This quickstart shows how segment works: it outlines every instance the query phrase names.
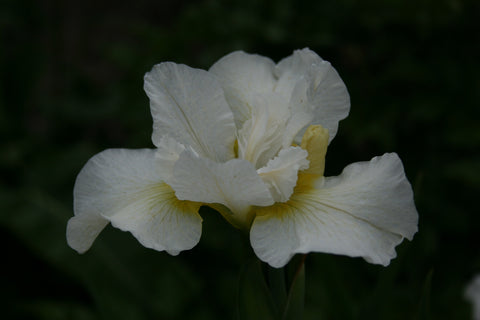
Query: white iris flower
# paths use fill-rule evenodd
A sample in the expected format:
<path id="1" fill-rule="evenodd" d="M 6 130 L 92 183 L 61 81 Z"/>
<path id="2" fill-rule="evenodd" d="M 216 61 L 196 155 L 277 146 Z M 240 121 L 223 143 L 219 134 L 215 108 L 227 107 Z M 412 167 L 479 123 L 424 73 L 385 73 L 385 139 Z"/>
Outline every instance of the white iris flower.
<path id="1" fill-rule="evenodd" d="M 326 150 L 337 131 L 339 121 L 348 115 L 350 104 L 346 87 L 333 67 L 309 49 L 297 50 L 277 64 L 265 57 L 238 52 L 234 52 L 222 58 L 207 71 L 169 62 L 158 64 L 145 76 L 145 90 L 149 98 L 153 122 L 152 140 L 157 149 L 109 149 L 98 154 L 89 160 L 77 177 L 74 190 L 74 216 L 68 222 L 67 239 L 70 246 L 81 253 L 89 249 L 96 237 L 109 222 L 119 229 L 131 232 L 143 246 L 175 255 L 196 245 L 200 240 L 202 219 L 198 213 L 200 206 L 206 205 L 216 209 L 234 226 L 250 230 L 250 242 L 257 256 L 274 267 L 283 267 L 294 254 L 314 251 L 360 257 L 372 263 L 387 265 L 396 254 L 395 247 L 405 238 L 411 239 L 417 230 L 418 215 L 415 208 L 411 186 L 405 176 L 401 160 L 393 153 L 374 158 L 370 161 L 350 164 L 338 177 L 323 177 Z"/>

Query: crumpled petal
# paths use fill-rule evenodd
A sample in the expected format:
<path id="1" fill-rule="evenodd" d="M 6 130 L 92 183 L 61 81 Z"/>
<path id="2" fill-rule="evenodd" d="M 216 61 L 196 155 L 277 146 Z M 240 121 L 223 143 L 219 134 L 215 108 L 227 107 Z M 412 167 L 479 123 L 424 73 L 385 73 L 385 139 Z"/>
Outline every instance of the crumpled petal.
<path id="1" fill-rule="evenodd" d="M 153 143 L 158 146 L 162 137 L 167 136 L 186 146 L 190 146 L 200 155 L 222 162 L 234 157 L 235 125 L 232 112 L 226 102 L 222 88 L 216 78 L 206 71 L 192 68 L 184 65 L 166 62 L 154 66 L 152 70 L 146 74 L 144 88 L 150 100 L 151 113 L 154 121 L 152 139 Z"/>
<path id="2" fill-rule="evenodd" d="M 241 129 L 244 122 L 252 117 L 252 109 L 257 108 L 256 103 L 257 95 L 267 93 L 272 93 L 276 82 L 273 72 L 275 65 L 273 61 L 269 58 L 254 54 L 248 54 L 242 51 L 235 51 L 223 57 L 214 64 L 208 71 L 215 75 L 219 80 L 225 92 L 226 98 L 234 114 L 237 129 Z"/>
<path id="3" fill-rule="evenodd" d="M 298 114 L 305 120 L 304 114 L 311 114 L 311 122 L 302 124 L 304 129 L 308 124 L 319 124 L 328 130 L 330 135 L 329 142 L 333 139 L 337 132 L 338 128 L 338 122 L 347 117 L 350 107 L 350 100 L 347 88 L 336 71 L 329 62 L 322 59 L 314 52 L 306 48 L 301 50 L 297 50 L 290 56 L 280 61 L 277 65 L 275 70 L 275 74 L 278 78 L 278 83 L 275 90 L 278 92 L 290 93 L 291 98 L 290 107 L 293 115 Z M 296 141 L 299 142 L 304 131 L 299 132 Z M 296 119 L 295 128 L 302 125 Z"/>
<path id="4" fill-rule="evenodd" d="M 251 244 L 258 257 L 274 267 L 283 267 L 295 253 L 305 253 L 313 251 L 360 257 L 371 263 L 386 265 L 396 256 L 395 248 L 404 238 L 411 239 L 417 230 L 418 216 L 414 205 L 412 188 L 405 176 L 402 164 L 398 156 L 393 153 L 374 158 L 369 162 L 354 163 L 346 167 L 340 176 L 323 179 L 319 179 L 316 188 L 308 187 L 297 187 L 289 201 L 264 208 L 258 208 L 250 233 Z"/>
<path id="5" fill-rule="evenodd" d="M 282 149 L 279 153 L 278 156 L 269 161 L 266 166 L 258 170 L 257 171 L 263 181 L 267 184 L 275 202 L 284 202 L 288 200 L 292 194 L 296 185 L 299 170 L 303 170 L 308 168 L 309 162 L 307 159 L 308 153 L 307 151 L 299 147 L 290 147 L 286 149 Z"/>
<path id="6" fill-rule="evenodd" d="M 233 159 L 223 163 L 218 163 L 206 158 L 198 157 L 189 150 L 185 150 L 180 156 L 179 160 L 175 164 L 173 177 L 169 184 L 174 189 L 178 199 L 194 201 L 200 201 L 204 203 L 219 203 L 224 205 L 232 211 L 232 221 L 236 221 L 238 226 L 245 226 L 249 224 L 252 217 L 248 216 L 251 206 L 267 206 L 274 203 L 268 188 L 259 176 L 251 163 L 245 160 L 237 159 Z"/>
<path id="7" fill-rule="evenodd" d="M 178 254 L 180 251 L 190 249 L 198 243 L 201 233 L 201 224 L 202 220 L 198 213 L 200 203 L 181 201 L 176 198 L 172 189 L 162 181 L 163 174 L 162 168 L 155 156 L 156 150 L 148 149 L 133 150 L 121 149 L 108 149 L 91 158 L 78 175 L 74 189 L 74 208 L 75 216 L 69 220 L 67 228 L 67 241 L 71 247 L 81 253 L 89 249 L 98 234 L 109 221 L 116 227 L 130 232 L 146 247 L 161 251 L 165 250 L 172 254 Z"/>

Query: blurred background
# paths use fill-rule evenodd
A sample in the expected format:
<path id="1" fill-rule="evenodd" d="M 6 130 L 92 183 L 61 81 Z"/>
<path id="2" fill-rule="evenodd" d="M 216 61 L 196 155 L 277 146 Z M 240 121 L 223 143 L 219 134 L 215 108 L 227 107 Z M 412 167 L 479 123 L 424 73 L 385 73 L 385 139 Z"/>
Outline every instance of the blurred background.
<path id="1" fill-rule="evenodd" d="M 107 148 L 150 148 L 152 125 L 148 101 L 143 89 L 143 75 L 156 63 L 169 60 L 205 69 L 227 53 L 239 49 L 278 60 L 291 54 L 294 49 L 309 47 L 334 65 L 349 89 L 352 105 L 350 116 L 340 123 L 339 133 L 328 149 L 326 175 L 338 175 L 347 164 L 396 150 L 404 162 L 406 173 L 414 188 L 420 220 L 419 230 L 412 242 L 404 241 L 397 249 L 398 257 L 386 268 L 357 259 L 318 253 L 309 255 L 306 264 L 306 319 L 471 319 L 471 305 L 463 299 L 466 285 L 480 269 L 479 237 L 480 143 L 479 117 L 480 75 L 480 2 L 473 0 L 365 0 L 312 1 L 282 0 L 117 1 L 6 0 L 0 1 L 0 236 L 2 245 L 1 282 L 2 319 L 234 319 L 238 273 L 249 250 L 240 234 L 212 211 L 203 210 L 204 228 L 199 246 L 176 257 L 144 248 L 130 234 L 107 226 L 88 253 L 79 255 L 65 244 L 65 223 L 72 215 L 72 191 L 76 175 L 91 156 Z"/>

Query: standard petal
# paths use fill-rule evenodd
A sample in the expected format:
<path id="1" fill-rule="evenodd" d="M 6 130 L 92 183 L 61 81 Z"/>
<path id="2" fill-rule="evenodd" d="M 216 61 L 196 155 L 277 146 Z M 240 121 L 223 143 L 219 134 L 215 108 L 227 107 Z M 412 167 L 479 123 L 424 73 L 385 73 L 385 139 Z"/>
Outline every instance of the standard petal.
<path id="1" fill-rule="evenodd" d="M 218 61 L 208 71 L 217 76 L 220 81 L 225 92 L 225 95 L 234 114 L 237 127 L 239 130 L 246 120 L 251 118 L 252 108 L 255 108 L 255 96 L 266 93 L 272 93 L 276 82 L 273 72 L 275 65 L 273 61 L 266 57 L 254 54 L 250 54 L 240 51 L 236 51 L 225 56 Z"/>
<path id="2" fill-rule="evenodd" d="M 187 201 L 181 201 L 176 198 L 172 189 L 162 181 L 166 174 L 155 156 L 156 150 L 150 149 L 133 150 L 121 149 L 109 149 L 98 154 L 89 160 L 77 177 L 74 189 L 74 209 L 75 215 L 69 222 L 67 230 L 67 238 L 70 245 L 79 252 L 84 252 L 89 248 L 94 239 L 109 220 L 116 227 L 130 232 L 145 246 L 159 251 L 164 250 L 174 254 L 191 248 L 198 243 L 201 232 L 201 218 L 198 213 L 200 204 Z"/>
<path id="3" fill-rule="evenodd" d="M 278 82 L 275 91 L 288 93 L 291 98 L 290 107 L 292 110 L 292 114 L 299 113 L 307 113 L 311 114 L 312 118 L 311 124 L 320 124 L 329 131 L 331 141 L 336 134 L 338 127 L 338 122 L 347 117 L 350 107 L 350 100 L 348 92 L 345 85 L 336 71 L 329 62 L 322 59 L 314 52 L 306 48 L 306 49 L 294 51 L 294 54 L 280 61 L 276 67 L 275 74 L 278 78 Z M 301 138 L 302 130 L 297 138 Z M 309 124 L 307 122 L 304 127 Z"/>
<path id="4" fill-rule="evenodd" d="M 275 267 L 280 267 L 286 264 L 295 253 L 306 253 L 312 251 L 346 255 L 354 257 L 362 257 L 370 263 L 386 265 L 396 256 L 395 248 L 404 238 L 411 239 L 417 230 L 418 216 L 414 205 L 412 189 L 405 176 L 401 161 L 396 154 L 387 154 L 381 157 L 375 157 L 369 162 L 355 163 L 347 166 L 340 176 L 326 179 L 321 178 L 316 188 L 298 187 L 288 202 L 257 210 L 257 216 L 253 223 L 250 236 L 252 245 L 259 258 Z"/>
<path id="5" fill-rule="evenodd" d="M 235 125 L 232 112 L 225 99 L 223 91 L 217 79 L 206 71 L 198 69 L 194 69 L 184 65 L 168 62 L 155 65 L 152 70 L 145 75 L 145 83 L 144 88 L 150 100 L 151 111 L 154 123 L 152 139 L 154 144 L 158 146 L 162 137 L 169 136 L 185 146 L 191 146 L 199 154 L 217 161 L 225 161 L 234 157 Z"/>
<path id="6" fill-rule="evenodd" d="M 232 220 L 238 226 L 248 226 L 251 218 L 248 214 L 251 206 L 267 206 L 274 203 L 268 188 L 259 176 L 251 163 L 245 160 L 238 159 L 234 159 L 224 163 L 218 163 L 206 158 L 198 157 L 187 149 L 181 155 L 174 168 L 174 176 L 170 184 L 179 199 L 209 203 L 219 203 L 229 208 L 232 212 Z"/>
<path id="7" fill-rule="evenodd" d="M 288 200 L 293 192 L 297 182 L 298 171 L 303 170 L 308 168 L 309 162 L 307 159 L 308 153 L 307 151 L 299 147 L 290 147 L 280 151 L 277 157 L 269 161 L 266 166 L 258 170 L 257 171 L 263 181 L 267 184 L 275 202 L 284 202 Z"/>

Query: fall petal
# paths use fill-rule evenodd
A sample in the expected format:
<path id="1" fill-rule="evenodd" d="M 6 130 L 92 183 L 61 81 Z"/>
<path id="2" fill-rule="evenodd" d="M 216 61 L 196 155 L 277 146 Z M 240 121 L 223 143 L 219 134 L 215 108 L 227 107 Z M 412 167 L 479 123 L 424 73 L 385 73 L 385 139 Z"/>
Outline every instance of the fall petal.
<path id="1" fill-rule="evenodd" d="M 178 200 L 173 190 L 166 184 L 162 183 L 148 190 L 144 190 L 144 194 L 138 195 L 142 198 L 127 206 L 122 210 L 110 217 L 112 225 L 122 230 L 131 232 L 139 241 L 143 246 L 160 251 L 165 250 L 170 254 L 175 255 L 184 250 L 188 250 L 194 247 L 200 241 L 202 219 L 198 213 L 201 203 Z"/>
<path id="2" fill-rule="evenodd" d="M 333 204 L 340 209 L 352 213 L 357 217 L 371 222 L 381 228 L 398 234 L 410 240 L 417 231 L 418 217 L 413 198 L 413 191 L 409 182 L 406 178 L 402 162 L 396 153 L 388 153 L 381 156 L 375 157 L 370 161 L 354 163 L 347 166 L 340 176 L 326 178 L 323 189 L 326 204 Z"/>
<path id="3" fill-rule="evenodd" d="M 130 232 L 145 246 L 159 251 L 166 250 L 173 254 L 192 248 L 199 240 L 201 232 L 201 217 L 197 214 L 201 204 L 178 200 L 174 195 L 174 191 L 161 180 L 166 175 L 155 156 L 156 150 L 148 149 L 135 150 L 119 149 L 109 149 L 98 154 L 89 160 L 77 177 L 74 189 L 74 208 L 75 216 L 70 219 L 67 230 L 67 241 L 75 249 L 80 252 L 86 251 L 104 226 L 110 221 L 116 227 Z"/>
<path id="4" fill-rule="evenodd" d="M 316 188 L 298 187 L 288 202 L 258 209 L 252 227 L 250 237 L 252 246 L 259 258 L 275 267 L 280 267 L 286 264 L 295 253 L 321 252 L 346 255 L 354 257 L 362 257 L 370 263 L 386 265 L 396 256 L 395 248 L 404 238 L 411 239 L 417 230 L 418 216 L 414 205 L 412 189 L 405 176 L 401 162 L 396 154 L 387 154 L 381 157 L 376 157 L 369 162 L 355 163 L 347 166 L 340 176 L 319 180 Z"/>
<path id="5" fill-rule="evenodd" d="M 98 214 L 94 212 L 85 212 L 82 214 L 76 215 L 68 220 L 66 236 L 68 245 L 79 253 L 85 253 L 92 245 L 94 241 L 103 229 L 108 225 L 109 221 Z"/>

